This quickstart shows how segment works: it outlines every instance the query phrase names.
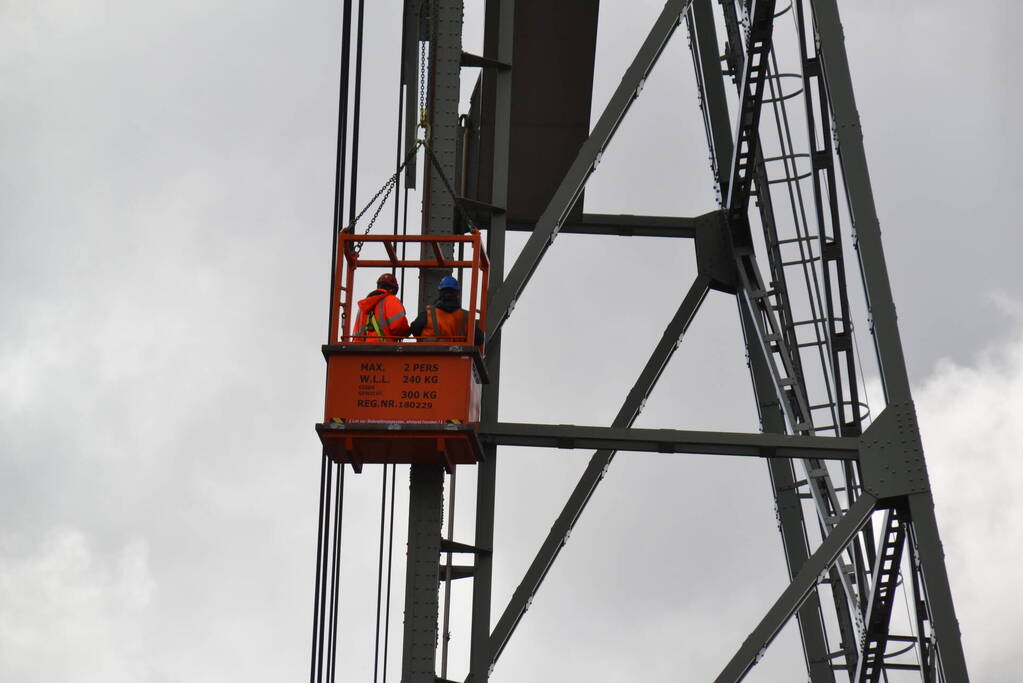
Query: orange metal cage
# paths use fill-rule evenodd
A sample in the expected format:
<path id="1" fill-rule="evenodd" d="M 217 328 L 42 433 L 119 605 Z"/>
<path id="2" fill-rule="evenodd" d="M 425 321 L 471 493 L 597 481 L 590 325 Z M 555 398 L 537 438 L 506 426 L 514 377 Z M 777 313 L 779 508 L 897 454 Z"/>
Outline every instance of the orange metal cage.
<path id="1" fill-rule="evenodd" d="M 339 233 L 332 299 L 329 343 L 323 347 L 328 369 L 323 423 L 316 425 L 325 453 L 336 462 L 351 464 L 356 471 L 370 463 L 409 463 L 440 464 L 451 470 L 455 465 L 476 463 L 483 456 L 478 433 L 482 384 L 487 381 L 482 355 L 482 339 L 477 338 L 475 329 L 485 330 L 489 263 L 477 230 L 465 235 L 356 235 L 346 230 Z M 452 338 L 434 337 L 429 340 L 389 338 L 353 336 L 356 309 L 355 274 L 359 268 L 381 269 L 379 273 L 402 269 L 449 269 L 469 272 L 462 284 L 464 306 L 467 312 L 465 335 Z M 411 245 L 417 253 L 412 259 L 403 256 Z"/>
<path id="2" fill-rule="evenodd" d="M 358 268 L 403 269 L 467 269 L 469 273 L 469 285 L 467 291 L 463 284 L 463 293 L 468 293 L 466 309 L 469 313 L 465 338 L 438 338 L 434 341 L 415 340 L 420 344 L 446 345 L 460 343 L 478 346 L 480 341 L 475 338 L 476 322 L 481 330 L 485 328 L 489 273 L 489 262 L 477 229 L 465 235 L 356 235 L 346 229 L 339 233 L 337 257 L 335 261 L 335 281 L 338 285 L 332 295 L 330 343 L 362 343 L 367 340 L 352 335 L 355 275 Z M 361 256 L 364 245 L 383 245 L 385 259 Z M 403 257 L 404 247 L 418 245 L 420 253 L 417 258 Z M 441 248 L 447 245 L 455 247 L 460 254 L 446 256 Z M 404 340 L 395 338 L 389 341 L 400 342 Z M 470 254 L 462 254 L 467 248 Z"/>

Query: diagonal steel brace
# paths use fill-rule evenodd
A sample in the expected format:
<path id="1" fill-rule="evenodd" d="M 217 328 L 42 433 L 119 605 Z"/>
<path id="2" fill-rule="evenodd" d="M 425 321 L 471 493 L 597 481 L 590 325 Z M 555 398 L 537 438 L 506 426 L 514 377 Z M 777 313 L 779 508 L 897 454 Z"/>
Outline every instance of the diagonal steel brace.
<path id="1" fill-rule="evenodd" d="M 597 450 L 593 455 L 588 465 L 523 578 L 516 589 L 492 633 L 490 641 L 491 666 L 497 661 L 576 523 L 615 455 L 614 450 Z M 710 278 L 700 274 L 693 283 L 674 316 L 667 326 L 660 341 L 650 357 L 612 424 L 613 427 L 629 427 L 634 423 L 667 364 L 676 350 L 709 290 Z"/>
<path id="2" fill-rule="evenodd" d="M 874 510 L 876 499 L 865 492 L 846 513 L 816 551 L 810 556 L 794 578 L 716 679 L 714 683 L 736 683 L 742 680 L 759 660 L 768 646 L 814 588 L 822 575 L 826 573 L 848 544 L 853 541 Z"/>
<path id="3" fill-rule="evenodd" d="M 646 79 L 690 6 L 692 0 L 668 0 L 653 27 L 623 77 L 619 85 L 537 223 L 527 242 L 501 287 L 494 292 L 488 310 L 487 338 L 492 338 L 511 313 L 516 301 L 532 276 L 545 253 L 554 240 L 580 196 L 588 180 L 632 104 L 637 99 Z"/>

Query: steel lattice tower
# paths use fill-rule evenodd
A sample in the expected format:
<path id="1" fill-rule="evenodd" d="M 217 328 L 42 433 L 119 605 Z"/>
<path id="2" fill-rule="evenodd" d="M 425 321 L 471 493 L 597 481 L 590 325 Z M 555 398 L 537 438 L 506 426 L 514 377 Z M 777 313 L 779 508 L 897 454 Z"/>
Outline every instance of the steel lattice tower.
<path id="1" fill-rule="evenodd" d="M 462 577 L 472 581 L 470 680 L 485 682 L 618 450 L 758 457 L 767 463 L 790 582 L 715 680 L 741 681 L 789 619 L 796 617 L 809 681 L 878 681 L 901 675 L 925 681 L 966 682 L 968 678 L 902 349 L 836 0 L 718 0 L 668 0 L 606 106 L 588 131 L 571 122 L 589 117 L 598 0 L 487 0 L 483 56 L 462 51 L 462 0 L 405 0 L 402 36 L 406 153 L 415 145 L 419 67 L 428 63 L 425 91 L 430 144 L 438 164 L 425 170 L 424 233 L 461 232 L 466 214 L 486 230 L 491 267 L 485 385 L 479 433 L 485 457 L 476 467 L 475 539 L 465 544 L 443 536 L 443 469 L 436 465 L 412 465 L 402 673 L 404 683 L 436 682 L 441 583 Z M 608 428 L 499 422 L 502 328 L 558 232 L 695 240 L 698 274 Z M 719 205 L 696 217 L 594 215 L 582 212 L 583 189 L 669 41 L 687 31 Z M 645 401 L 711 289 L 734 295 L 761 424 L 760 434 L 633 428 Z M 591 460 L 507 605 L 495 612 L 490 598 L 494 560 L 494 506 L 499 446 L 594 449 Z M 312 679 L 332 679 L 336 649 L 338 534 L 342 505 L 339 466 L 324 458 Z M 863 371 L 855 355 L 847 270 L 853 262 L 859 269 L 886 405 L 869 420 L 859 383 Z M 466 126 L 459 123 L 458 92 L 465 67 L 481 69 Z M 895 591 L 908 591 L 914 607 L 912 634 L 892 631 Z M 541 138 L 522 123 L 523 112 L 542 101 L 555 137 Z M 508 230 L 529 231 L 528 241 L 514 262 L 505 264 L 505 236 Z M 545 172 L 530 172 L 520 160 L 539 145 L 554 161 Z M 444 567 L 441 552 L 472 556 L 472 566 Z M 550 25 L 557 25 L 561 62 L 550 60 Z M 566 79 L 579 87 L 552 99 L 552 88 Z M 446 195 L 444 176 L 456 179 L 457 199 Z M 419 44 L 429 47 L 429 59 L 421 62 Z"/>

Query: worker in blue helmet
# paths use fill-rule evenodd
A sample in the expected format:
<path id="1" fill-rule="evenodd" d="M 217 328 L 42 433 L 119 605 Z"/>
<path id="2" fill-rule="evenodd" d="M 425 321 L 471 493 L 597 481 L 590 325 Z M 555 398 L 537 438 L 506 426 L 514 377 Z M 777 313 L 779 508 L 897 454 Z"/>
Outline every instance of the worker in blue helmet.
<path id="1" fill-rule="evenodd" d="M 461 287 L 456 278 L 447 275 L 440 281 L 438 289 L 438 298 L 435 304 L 428 305 L 411 324 L 411 333 L 420 341 L 435 341 L 457 343 L 468 343 L 469 313 L 461 307 Z M 482 346 L 484 342 L 484 336 L 478 325 L 474 321 L 475 333 L 475 345 Z"/>

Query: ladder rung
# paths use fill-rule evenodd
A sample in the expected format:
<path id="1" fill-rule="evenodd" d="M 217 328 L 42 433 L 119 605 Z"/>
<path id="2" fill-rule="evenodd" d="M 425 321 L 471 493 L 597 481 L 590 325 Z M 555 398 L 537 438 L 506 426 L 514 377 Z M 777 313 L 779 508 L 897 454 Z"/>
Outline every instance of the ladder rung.
<path id="1" fill-rule="evenodd" d="M 795 265 L 801 265 L 816 262 L 820 260 L 820 256 L 814 256 L 807 259 L 799 259 L 788 261 L 782 262 L 782 267 L 789 267 Z"/>
<path id="2" fill-rule="evenodd" d="M 450 579 L 453 580 L 471 577 L 474 575 L 474 567 L 470 565 L 453 565 L 450 567 L 451 573 Z M 443 582 L 448 580 L 447 576 L 448 568 L 446 564 L 440 564 L 440 570 L 439 581 Z"/>
<path id="3" fill-rule="evenodd" d="M 773 247 L 779 245 L 799 242 L 803 241 L 807 241 L 818 240 L 820 236 L 814 235 L 809 235 L 807 236 L 803 236 L 791 238 L 783 239 L 772 243 Z"/>

